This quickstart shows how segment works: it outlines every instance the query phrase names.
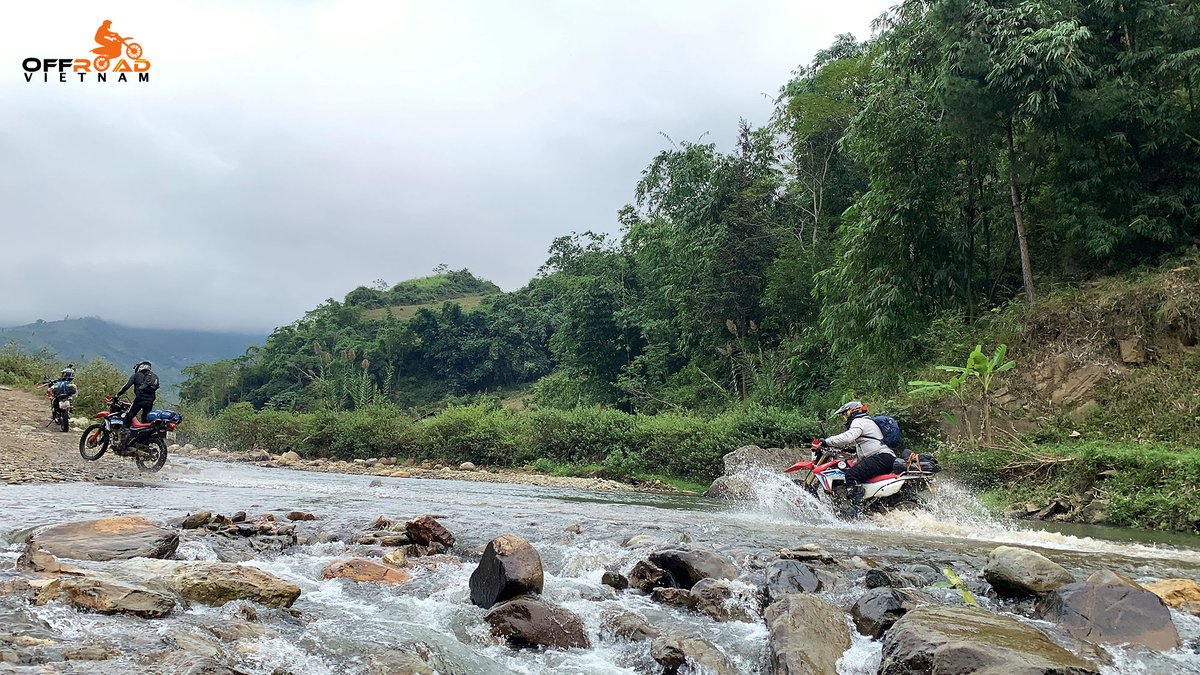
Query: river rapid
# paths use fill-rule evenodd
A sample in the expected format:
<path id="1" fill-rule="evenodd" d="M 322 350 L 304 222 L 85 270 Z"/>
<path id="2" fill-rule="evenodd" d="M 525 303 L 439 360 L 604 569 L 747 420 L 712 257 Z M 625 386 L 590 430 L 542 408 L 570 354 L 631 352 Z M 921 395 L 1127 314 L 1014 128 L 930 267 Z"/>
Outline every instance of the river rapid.
<path id="1" fill-rule="evenodd" d="M 780 549 L 815 544 L 851 564 L 914 563 L 953 568 L 975 587 L 985 557 L 998 543 L 1034 548 L 1081 576 L 1104 567 L 1139 580 L 1200 577 L 1200 539 L 1172 536 L 1167 544 L 1137 532 L 1103 531 L 1101 537 L 1027 528 L 991 518 L 967 492 L 943 480 L 932 511 L 890 515 L 852 524 L 839 521 L 781 475 L 762 472 L 756 502 L 734 505 L 689 496 L 640 493 L 604 493 L 535 486 L 315 473 L 173 458 L 171 464 L 143 487 L 78 483 L 19 485 L 0 488 L 0 531 L 4 544 L 2 567 L 12 567 L 31 527 L 132 513 L 166 524 L 198 511 L 284 514 L 298 509 L 318 515 L 311 528 L 348 540 L 380 515 L 399 520 L 432 513 L 458 538 L 454 553 L 480 547 L 500 534 L 518 534 L 538 548 L 545 567 L 545 597 L 582 617 L 592 648 L 540 652 L 511 650 L 491 637 L 481 609 L 470 604 L 468 580 L 477 558 L 418 572 L 413 582 L 397 587 L 321 578 L 327 564 L 361 552 L 361 547 L 338 540 L 297 546 L 246 562 L 301 586 L 297 617 L 281 610 L 258 609 L 258 622 L 270 630 L 237 641 L 225 656 L 236 670 L 253 673 L 366 673 L 372 654 L 398 648 L 421 651 L 440 673 L 644 673 L 659 672 L 646 643 L 618 640 L 602 628 L 604 613 L 617 609 L 637 611 L 658 627 L 699 635 L 722 649 L 743 673 L 766 672 L 767 632 L 762 622 L 717 622 L 682 609 L 658 605 L 641 593 L 616 591 L 600 583 L 606 568 L 626 572 L 652 548 L 684 542 L 717 549 L 747 571 Z M 235 617 L 237 602 L 218 608 L 195 605 L 158 620 L 81 613 L 57 602 L 35 607 L 12 598 L 0 598 L 0 614 L 8 632 L 119 646 L 119 655 L 107 660 L 58 664 L 69 672 L 160 672 L 149 655 L 189 645 L 190 636 L 208 636 Z M 1200 619 L 1172 611 L 1185 647 L 1166 653 L 1113 649 L 1105 673 L 1200 673 Z M 839 663 L 839 673 L 861 675 L 877 672 L 881 643 L 854 634 L 854 642 Z M 176 557 L 197 560 L 216 560 L 215 541 L 185 537 Z M 848 605 L 862 588 L 836 590 L 825 598 L 838 605 Z M 634 535 L 647 535 L 652 544 L 629 547 L 621 545 Z M 980 598 L 992 611 L 1007 611 L 1004 604 Z M 1052 635 L 1050 624 L 1031 622 Z"/>

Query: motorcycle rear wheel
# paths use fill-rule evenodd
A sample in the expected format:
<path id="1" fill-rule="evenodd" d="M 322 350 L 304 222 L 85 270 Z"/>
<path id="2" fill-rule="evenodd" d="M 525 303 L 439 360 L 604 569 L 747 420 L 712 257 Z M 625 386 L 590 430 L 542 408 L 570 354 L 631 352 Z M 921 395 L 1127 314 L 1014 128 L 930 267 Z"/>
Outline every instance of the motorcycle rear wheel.
<path id="1" fill-rule="evenodd" d="M 65 411 L 60 409 L 57 412 L 58 419 L 61 430 L 64 433 L 69 431 L 70 421 L 69 414 Z"/>
<path id="2" fill-rule="evenodd" d="M 93 61 L 94 68 L 98 72 L 102 72 L 106 71 L 109 66 L 110 62 L 108 58 L 103 56 L 97 56 Z"/>
<path id="3" fill-rule="evenodd" d="M 108 448 L 110 441 L 110 436 L 108 431 L 104 428 L 102 424 L 93 424 L 86 429 L 81 436 L 79 444 L 80 453 L 82 458 L 89 461 L 95 461 L 104 455 Z"/>
<path id="4" fill-rule="evenodd" d="M 153 438 L 133 449 L 135 460 L 139 470 L 146 472 L 158 472 L 164 465 L 167 458 L 167 449 L 164 440 L 160 438 Z"/>

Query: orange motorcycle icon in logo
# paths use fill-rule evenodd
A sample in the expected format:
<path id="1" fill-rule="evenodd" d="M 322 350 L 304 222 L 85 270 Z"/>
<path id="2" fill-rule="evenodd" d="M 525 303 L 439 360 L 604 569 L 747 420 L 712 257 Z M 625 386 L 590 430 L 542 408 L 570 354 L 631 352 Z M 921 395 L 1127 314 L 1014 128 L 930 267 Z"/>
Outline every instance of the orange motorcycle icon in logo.
<path id="1" fill-rule="evenodd" d="M 102 46 L 90 50 L 97 55 L 93 61 L 94 67 L 97 72 L 102 72 L 107 70 L 110 64 L 110 59 L 120 58 L 123 47 L 125 53 L 132 59 L 139 59 L 143 53 L 141 46 L 128 37 L 124 38 L 109 29 L 111 21 L 106 19 L 97 30 L 95 36 L 95 41 Z"/>

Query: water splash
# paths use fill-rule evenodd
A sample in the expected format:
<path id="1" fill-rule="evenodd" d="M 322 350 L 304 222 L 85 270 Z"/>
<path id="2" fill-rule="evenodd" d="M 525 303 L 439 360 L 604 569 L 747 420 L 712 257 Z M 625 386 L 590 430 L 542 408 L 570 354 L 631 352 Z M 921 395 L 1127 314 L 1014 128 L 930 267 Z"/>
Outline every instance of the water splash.
<path id="1" fill-rule="evenodd" d="M 835 526 L 844 525 L 833 512 L 832 506 L 793 481 L 791 477 L 773 468 L 761 467 L 752 467 L 730 476 L 731 481 L 742 488 L 747 499 L 740 505 L 740 511 L 753 514 L 757 518 L 765 518 L 794 522 L 800 521 L 819 526 Z"/>
<path id="2" fill-rule="evenodd" d="M 848 617 L 846 622 L 850 632 L 851 640 L 851 645 L 838 660 L 836 667 L 838 675 L 876 675 L 882 659 L 882 643 L 858 632 Z"/>

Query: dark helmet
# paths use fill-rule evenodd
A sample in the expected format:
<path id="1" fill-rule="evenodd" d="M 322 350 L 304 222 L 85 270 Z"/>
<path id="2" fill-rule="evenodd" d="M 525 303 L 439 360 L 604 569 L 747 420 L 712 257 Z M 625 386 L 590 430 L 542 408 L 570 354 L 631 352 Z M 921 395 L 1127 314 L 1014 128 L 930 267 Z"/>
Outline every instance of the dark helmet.
<path id="1" fill-rule="evenodd" d="M 152 364 L 148 361 L 141 361 L 135 365 L 134 372 L 148 371 L 151 370 Z"/>

